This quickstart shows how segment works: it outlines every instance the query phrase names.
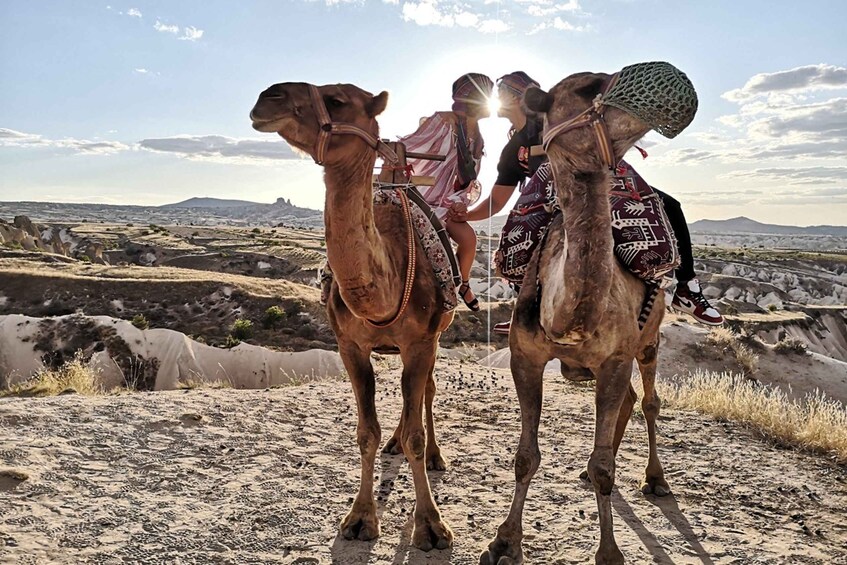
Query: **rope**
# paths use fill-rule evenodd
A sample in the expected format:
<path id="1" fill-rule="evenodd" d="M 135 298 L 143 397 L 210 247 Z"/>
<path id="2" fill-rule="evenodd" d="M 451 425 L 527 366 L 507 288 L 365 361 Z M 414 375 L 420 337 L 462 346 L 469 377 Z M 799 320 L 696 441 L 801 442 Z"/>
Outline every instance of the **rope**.
<path id="1" fill-rule="evenodd" d="M 404 314 L 409 302 L 413 285 L 416 266 L 416 257 L 415 234 L 413 226 L 411 210 L 407 196 L 403 190 L 395 188 L 402 205 L 406 222 L 408 236 L 407 240 L 408 248 L 408 260 L 402 300 L 400 308 L 395 316 L 390 320 L 386 322 L 375 322 L 366 318 L 366 323 L 375 328 L 386 328 L 391 326 Z"/>

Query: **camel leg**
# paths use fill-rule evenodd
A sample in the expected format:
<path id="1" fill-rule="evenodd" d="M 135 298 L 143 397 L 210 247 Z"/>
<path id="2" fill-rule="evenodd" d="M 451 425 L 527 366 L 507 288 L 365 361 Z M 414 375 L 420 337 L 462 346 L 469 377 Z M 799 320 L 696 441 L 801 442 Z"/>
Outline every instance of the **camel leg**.
<path id="1" fill-rule="evenodd" d="M 434 365 L 429 374 L 427 381 L 425 398 L 426 406 L 427 432 L 426 466 L 428 470 L 444 471 L 447 467 L 446 462 L 442 456 L 436 440 L 433 412 L 432 408 L 436 390 L 436 384 L 434 378 Z"/>
<path id="2" fill-rule="evenodd" d="M 633 412 L 634 405 L 637 400 L 637 395 L 631 383 L 625 397 L 619 413 L 616 425 L 614 440 L 614 455 L 617 455 L 619 448 L 627 426 Z"/>
<path id="3" fill-rule="evenodd" d="M 411 468 L 415 487 L 416 501 L 414 516 L 415 524 L 412 539 L 414 546 L 424 551 L 428 551 L 434 548 L 445 549 L 452 545 L 453 533 L 442 518 L 433 498 L 428 480 L 425 457 L 427 452 L 426 434 L 423 428 L 423 410 L 428 380 L 434 368 L 437 342 L 411 345 L 400 352 L 403 363 L 402 383 L 403 403 L 401 440 L 406 458 Z"/>
<path id="4" fill-rule="evenodd" d="M 380 530 L 373 493 L 374 469 L 376 453 L 380 442 L 381 431 L 378 423 L 375 404 L 375 380 L 373 368 L 370 361 L 370 351 L 365 351 L 352 343 L 340 343 L 339 351 L 350 379 L 356 399 L 358 414 L 357 439 L 361 456 L 361 479 L 359 492 L 348 515 L 341 521 L 341 533 L 347 539 L 371 540 L 379 536 Z"/>
<path id="5" fill-rule="evenodd" d="M 614 538 L 611 501 L 610 497 L 615 481 L 615 450 L 614 443 L 618 421 L 625 399 L 629 395 L 631 363 L 622 363 L 618 361 L 609 361 L 602 367 L 598 376 L 595 394 L 596 416 L 594 446 L 588 465 L 588 474 L 594 488 L 597 501 L 600 524 L 600 544 L 595 556 L 595 563 L 600 564 L 623 564 L 624 560 Z"/>
<path id="6" fill-rule="evenodd" d="M 521 543 L 523 535 L 522 526 L 522 514 L 530 482 L 539 466 L 541 458 L 537 439 L 542 405 L 543 387 L 543 373 L 545 362 L 526 358 L 513 347 L 511 362 L 511 369 L 521 409 L 521 434 L 515 458 L 515 489 L 508 517 L 499 527 L 495 538 L 480 557 L 480 565 L 509 565 L 523 563 L 523 558 Z"/>
<path id="7" fill-rule="evenodd" d="M 657 453 L 656 423 L 660 410 L 660 400 L 656 391 L 655 381 L 657 361 L 658 339 L 655 343 L 649 345 L 637 356 L 637 360 L 642 378 L 644 393 L 642 401 L 642 408 L 647 425 L 649 448 L 649 454 L 644 481 L 640 487 L 644 494 L 654 494 L 658 496 L 665 496 L 671 493 L 670 486 L 665 479 L 663 469 Z"/>
<path id="8" fill-rule="evenodd" d="M 392 436 L 382 449 L 382 452 L 393 455 L 398 455 L 403 454 L 403 447 L 401 439 L 402 431 L 402 414 L 400 420 Z"/>

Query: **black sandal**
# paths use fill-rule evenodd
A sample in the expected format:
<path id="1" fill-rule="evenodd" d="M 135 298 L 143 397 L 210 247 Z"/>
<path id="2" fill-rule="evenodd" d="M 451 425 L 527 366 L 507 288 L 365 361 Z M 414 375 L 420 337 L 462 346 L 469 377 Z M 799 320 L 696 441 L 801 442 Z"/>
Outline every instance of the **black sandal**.
<path id="1" fill-rule="evenodd" d="M 462 281 L 462 282 L 458 289 L 459 296 L 461 297 L 463 301 L 470 310 L 476 312 L 480 310 L 480 307 L 478 298 L 474 297 L 474 300 L 468 301 L 466 297 L 468 292 L 471 292 L 469 281 Z"/>

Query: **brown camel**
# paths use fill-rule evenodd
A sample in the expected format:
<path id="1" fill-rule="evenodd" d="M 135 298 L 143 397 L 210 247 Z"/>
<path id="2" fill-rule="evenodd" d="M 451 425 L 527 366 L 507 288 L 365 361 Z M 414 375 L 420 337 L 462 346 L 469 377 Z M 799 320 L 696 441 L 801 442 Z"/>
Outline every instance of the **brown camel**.
<path id="1" fill-rule="evenodd" d="M 374 463 L 381 436 L 375 405 L 375 376 L 370 357 L 373 350 L 398 349 L 404 366 L 401 379 L 403 410 L 393 441 L 405 454 L 412 471 L 416 493 L 414 545 L 423 550 L 449 548 L 454 535 L 440 514 L 429 488 L 427 468 L 444 469 L 444 463 L 434 433 L 432 403 L 435 392 L 433 373 L 439 334 L 451 324 L 453 312 L 444 313 L 442 292 L 427 261 L 410 259 L 425 256 L 404 209 L 390 204 L 373 205 L 372 175 L 377 155 L 394 156 L 378 138 L 377 116 L 386 108 L 388 93 L 375 96 L 353 85 L 327 85 L 318 87 L 303 83 L 280 83 L 263 91 L 251 113 L 254 128 L 263 132 L 276 132 L 295 148 L 309 154 L 323 167 L 326 188 L 325 217 L 327 254 L 334 276 L 327 307 L 328 317 L 336 335 L 340 354 L 351 381 L 358 408 L 357 438 L 361 456 L 361 480 L 359 492 L 348 515 L 341 521 L 341 533 L 347 539 L 371 540 L 380 534 L 373 491 Z M 426 401 L 427 429 L 423 426 L 424 400 Z"/>
<path id="2" fill-rule="evenodd" d="M 637 323 L 646 291 L 645 284 L 620 266 L 613 253 L 608 192 L 612 164 L 652 127 L 616 107 L 604 107 L 605 131 L 595 135 L 590 119 L 598 119 L 592 103 L 613 79 L 607 74 L 581 73 L 565 78 L 548 93 L 532 88 L 524 98 L 529 108 L 546 114 L 545 143 L 557 187 L 562 212 L 548 229 L 545 241 L 533 257 L 516 304 L 510 334 L 511 368 L 521 407 L 522 429 L 515 460 L 516 485 L 511 510 L 479 562 L 484 565 L 508 565 L 522 562 L 522 513 L 530 482 L 541 461 L 537 438 L 542 402 L 542 375 L 545 364 L 553 358 L 561 359 L 564 375 L 578 381 L 590 374 L 596 378 L 596 415 L 594 445 L 588 464 L 588 474 L 596 494 L 600 523 L 600 545 L 595 557 L 597 563 L 623 563 L 623 556 L 614 540 L 610 495 L 614 485 L 616 454 L 637 397 L 630 383 L 633 358 L 637 361 L 644 385 L 643 409 L 649 436 L 649 456 L 642 492 L 663 495 L 670 493 L 657 453 L 655 429 L 660 403 L 654 387 L 660 326 L 664 310 L 664 298 L 661 292 L 642 330 Z M 563 124 L 555 135 L 549 135 L 556 124 Z"/>

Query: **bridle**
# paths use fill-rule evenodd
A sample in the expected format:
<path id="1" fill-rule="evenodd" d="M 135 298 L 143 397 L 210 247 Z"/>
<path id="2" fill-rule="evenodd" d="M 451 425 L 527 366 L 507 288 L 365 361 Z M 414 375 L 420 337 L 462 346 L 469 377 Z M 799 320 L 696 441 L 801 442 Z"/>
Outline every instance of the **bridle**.
<path id="1" fill-rule="evenodd" d="M 339 122 L 333 122 L 330 116 L 317 87 L 309 84 L 309 92 L 316 115 L 319 127 L 319 132 L 315 147 L 314 161 L 318 164 L 323 166 L 332 134 L 348 134 L 355 135 L 363 140 L 389 163 L 393 165 L 399 162 L 398 156 L 386 143 L 370 133 L 352 124 Z"/>
<path id="2" fill-rule="evenodd" d="M 598 150 L 603 160 L 604 165 L 613 171 L 617 164 L 611 139 L 604 118 L 605 105 L 603 97 L 613 87 L 617 80 L 617 73 L 610 78 L 600 94 L 594 100 L 591 106 L 576 116 L 559 124 L 545 128 L 543 135 L 543 148 L 546 153 L 550 144 L 558 136 L 569 131 L 585 126 L 589 126 L 593 129 Z"/>
<path id="3" fill-rule="evenodd" d="M 392 166 L 397 165 L 400 160 L 396 153 L 387 143 L 358 127 L 348 123 L 332 122 L 326 107 L 317 87 L 309 84 L 310 95 L 319 126 L 318 138 L 316 142 L 314 159 L 317 164 L 323 165 L 332 134 L 346 134 L 355 135 L 363 140 Z M 407 250 L 408 258 L 403 293 L 400 306 L 397 312 L 391 319 L 382 322 L 365 319 L 366 323 L 372 327 L 380 329 L 390 327 L 402 317 L 408 307 L 413 286 L 417 263 L 416 258 L 415 235 L 410 204 L 407 196 L 403 190 L 396 189 L 403 209 L 407 232 Z"/>

